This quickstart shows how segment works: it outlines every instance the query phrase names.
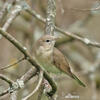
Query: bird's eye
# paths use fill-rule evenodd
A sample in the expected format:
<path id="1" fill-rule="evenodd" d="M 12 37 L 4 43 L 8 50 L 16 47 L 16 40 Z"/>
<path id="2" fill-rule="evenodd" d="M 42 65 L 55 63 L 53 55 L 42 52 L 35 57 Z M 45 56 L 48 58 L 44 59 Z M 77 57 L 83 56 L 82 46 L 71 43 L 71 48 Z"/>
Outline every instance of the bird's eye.
<path id="1" fill-rule="evenodd" d="M 46 42 L 50 42 L 50 40 L 46 40 Z"/>

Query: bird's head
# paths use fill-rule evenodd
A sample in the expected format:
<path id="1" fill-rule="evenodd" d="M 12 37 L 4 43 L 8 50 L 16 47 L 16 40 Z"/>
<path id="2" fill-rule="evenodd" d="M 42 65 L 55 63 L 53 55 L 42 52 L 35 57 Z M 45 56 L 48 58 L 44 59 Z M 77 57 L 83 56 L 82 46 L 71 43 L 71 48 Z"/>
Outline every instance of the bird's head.
<path id="1" fill-rule="evenodd" d="M 49 35 L 45 35 L 43 36 L 37 41 L 37 45 L 38 49 L 46 51 L 53 50 L 53 48 L 55 44 L 56 37 L 54 36 Z"/>

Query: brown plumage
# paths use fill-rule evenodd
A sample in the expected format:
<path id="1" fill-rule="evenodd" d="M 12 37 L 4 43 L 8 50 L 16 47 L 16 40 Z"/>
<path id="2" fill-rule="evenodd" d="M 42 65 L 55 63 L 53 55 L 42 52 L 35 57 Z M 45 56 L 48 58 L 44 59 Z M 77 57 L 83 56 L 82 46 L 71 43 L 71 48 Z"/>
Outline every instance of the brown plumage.
<path id="1" fill-rule="evenodd" d="M 56 71 L 52 69 L 55 68 L 60 71 L 63 72 L 69 76 L 74 79 L 81 85 L 85 87 L 84 83 L 79 80 L 71 71 L 70 66 L 66 58 L 61 51 L 54 47 L 55 43 L 55 39 L 57 39 L 53 36 L 47 35 L 42 36 L 39 40 L 38 39 L 34 46 L 33 51 L 34 55 L 37 60 L 46 70 L 50 72 L 54 71 Z"/>
<path id="2" fill-rule="evenodd" d="M 53 64 L 59 69 L 65 73 L 72 77 L 71 71 L 69 65 L 68 61 L 67 60 L 63 54 L 56 48 L 54 48 L 53 55 Z"/>

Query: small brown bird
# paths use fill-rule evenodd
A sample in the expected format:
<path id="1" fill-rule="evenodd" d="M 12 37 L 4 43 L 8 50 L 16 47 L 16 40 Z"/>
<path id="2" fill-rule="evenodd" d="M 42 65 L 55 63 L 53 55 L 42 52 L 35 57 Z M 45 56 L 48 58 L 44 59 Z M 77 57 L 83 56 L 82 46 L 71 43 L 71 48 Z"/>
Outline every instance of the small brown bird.
<path id="1" fill-rule="evenodd" d="M 49 35 L 45 35 L 43 36 L 38 40 L 36 42 L 33 48 L 33 53 L 36 59 L 43 67 L 43 68 L 49 72 L 55 73 L 62 72 L 63 72 L 69 76 L 74 79 L 81 85 L 84 87 L 85 87 L 85 84 L 78 79 L 71 71 L 69 63 L 68 63 L 66 58 L 62 53 L 62 52 L 58 50 L 58 49 L 54 47 L 56 39 L 56 37 L 54 36 Z"/>

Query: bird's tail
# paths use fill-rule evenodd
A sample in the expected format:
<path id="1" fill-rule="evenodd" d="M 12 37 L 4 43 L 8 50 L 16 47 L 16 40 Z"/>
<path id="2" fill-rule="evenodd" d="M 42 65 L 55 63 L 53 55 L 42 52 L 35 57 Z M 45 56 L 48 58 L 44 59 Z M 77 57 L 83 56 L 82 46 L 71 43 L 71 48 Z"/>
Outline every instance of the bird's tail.
<path id="1" fill-rule="evenodd" d="M 76 80 L 81 86 L 86 87 L 86 85 L 81 81 L 77 78 L 77 76 L 72 73 L 72 78 Z"/>

